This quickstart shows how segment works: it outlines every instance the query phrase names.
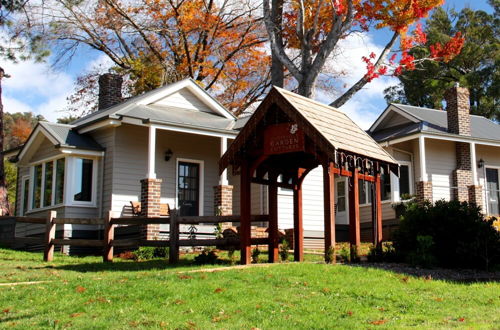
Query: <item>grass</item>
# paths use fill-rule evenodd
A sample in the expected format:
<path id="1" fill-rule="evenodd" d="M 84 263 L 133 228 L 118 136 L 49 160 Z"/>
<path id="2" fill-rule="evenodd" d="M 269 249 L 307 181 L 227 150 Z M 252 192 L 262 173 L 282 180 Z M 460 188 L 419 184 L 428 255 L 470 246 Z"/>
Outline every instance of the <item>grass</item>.
<path id="1" fill-rule="evenodd" d="M 111 264 L 103 264 L 98 257 L 79 258 L 56 255 L 53 263 L 43 263 L 41 254 L 0 249 L 0 282 L 52 281 L 33 285 L 0 286 L 0 327 L 29 328 L 112 328 L 119 329 L 135 327 L 168 328 L 248 328 L 400 328 L 410 327 L 433 328 L 500 328 L 500 283 L 483 283 L 465 284 L 422 279 L 376 269 L 343 265 L 329 265 L 318 263 L 289 263 L 216 272 L 189 272 L 213 266 L 192 266 L 189 260 L 177 267 L 171 267 L 163 260 L 136 262 L 118 260 Z"/>

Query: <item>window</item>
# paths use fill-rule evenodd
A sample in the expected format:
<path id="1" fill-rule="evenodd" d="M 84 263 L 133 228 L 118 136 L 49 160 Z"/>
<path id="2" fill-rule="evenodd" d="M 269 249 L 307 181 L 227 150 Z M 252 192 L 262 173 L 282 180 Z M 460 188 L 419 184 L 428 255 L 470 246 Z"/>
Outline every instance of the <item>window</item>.
<path id="1" fill-rule="evenodd" d="M 489 215 L 500 215 L 500 170 L 496 168 L 486 168 L 486 181 L 487 203 L 487 209 Z"/>
<path id="2" fill-rule="evenodd" d="M 21 216 L 25 215 L 26 211 L 28 210 L 29 198 L 29 187 L 30 183 L 29 176 L 28 177 L 24 177 L 22 183 L 23 194 L 22 195 L 22 203 Z"/>
<path id="3" fill-rule="evenodd" d="M 359 189 L 359 204 L 370 204 L 372 201 L 372 190 L 371 192 L 372 187 L 372 183 L 367 181 L 361 180 L 359 180 L 358 191 Z"/>
<path id="4" fill-rule="evenodd" d="M 33 185 L 33 193 L 32 208 L 40 208 L 41 206 L 41 197 L 42 189 L 41 191 L 42 181 L 42 164 L 41 164 L 34 166 Z"/>
<path id="5" fill-rule="evenodd" d="M 43 207 L 52 205 L 52 195 L 53 171 L 53 162 L 49 162 L 44 164 L 44 182 L 43 187 L 44 185 L 43 192 L 44 192 L 43 196 Z"/>
<path id="6" fill-rule="evenodd" d="M 65 162 L 65 158 L 61 158 L 56 161 L 55 183 L 55 200 L 54 202 L 57 206 L 57 204 L 61 204 L 63 203 L 64 191 L 64 180 Z"/>
<path id="7" fill-rule="evenodd" d="M 402 165 L 401 164 L 400 169 L 399 188 L 400 196 L 407 195 L 411 194 L 410 185 L 411 187 L 410 180 L 410 169 L 409 165 Z"/>
<path id="8" fill-rule="evenodd" d="M 75 183 L 73 191 L 74 201 L 88 202 L 92 202 L 93 176 L 93 160 L 91 159 L 75 158 L 74 173 Z"/>
<path id="9" fill-rule="evenodd" d="M 384 172 L 381 176 L 381 191 L 382 189 L 381 200 L 383 201 L 390 200 L 391 198 L 391 189 L 390 172 L 386 174 Z"/>

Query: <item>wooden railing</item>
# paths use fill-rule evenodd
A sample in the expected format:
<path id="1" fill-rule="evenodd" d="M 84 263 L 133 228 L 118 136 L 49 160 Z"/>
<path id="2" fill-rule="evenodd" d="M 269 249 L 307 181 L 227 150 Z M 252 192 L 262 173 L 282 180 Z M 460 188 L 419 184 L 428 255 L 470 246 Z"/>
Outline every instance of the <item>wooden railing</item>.
<path id="1" fill-rule="evenodd" d="M 49 211 L 46 218 L 24 217 L 8 217 L 17 223 L 46 224 L 44 237 L 14 237 L 14 241 L 26 244 L 39 244 L 44 245 L 44 261 L 53 261 L 55 245 L 86 247 L 97 247 L 103 249 L 103 261 L 108 262 L 112 261 L 115 247 L 126 247 L 149 246 L 158 247 L 169 246 L 169 263 L 177 263 L 179 259 L 179 247 L 184 246 L 222 246 L 226 245 L 239 246 L 240 242 L 238 238 L 192 239 L 180 239 L 179 225 L 184 224 L 214 224 L 240 221 L 240 216 L 176 216 L 176 210 L 172 210 L 170 217 L 164 218 L 132 217 L 115 218 L 111 211 L 106 218 L 57 218 L 57 211 Z M 151 224 L 169 224 L 169 240 L 124 239 L 115 239 L 115 231 L 116 225 L 148 225 Z M 100 225 L 104 225 L 104 239 L 87 239 L 55 238 L 57 224 Z M 268 215 L 256 215 L 251 218 L 251 222 L 268 222 Z M 268 244 L 268 238 L 252 238 L 252 244 Z"/>

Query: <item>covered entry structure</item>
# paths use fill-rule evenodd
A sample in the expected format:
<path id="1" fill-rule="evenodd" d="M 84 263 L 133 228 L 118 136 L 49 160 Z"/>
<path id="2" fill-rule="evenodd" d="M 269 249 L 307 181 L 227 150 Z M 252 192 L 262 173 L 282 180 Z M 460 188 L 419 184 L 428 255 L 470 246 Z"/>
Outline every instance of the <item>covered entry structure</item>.
<path id="1" fill-rule="evenodd" d="M 302 182 L 308 173 L 318 166 L 323 166 L 324 216 L 325 258 L 330 249 L 335 247 L 335 175 L 345 176 L 349 178 L 349 235 L 352 248 L 357 249 L 360 244 L 360 223 L 358 185 L 360 180 L 373 182 L 372 197 L 373 242 L 378 245 L 382 240 L 382 226 L 380 177 L 382 173 L 398 172 L 398 166 L 395 160 L 345 114 L 333 108 L 285 90 L 274 87 L 250 118 L 219 162 L 220 174 L 231 164 L 234 176 L 240 174 L 240 220 L 241 264 L 250 263 L 251 235 L 251 183 L 268 185 L 269 211 L 269 262 L 275 262 L 278 258 L 278 187 L 293 189 L 294 229 L 294 260 L 303 261 Z"/>

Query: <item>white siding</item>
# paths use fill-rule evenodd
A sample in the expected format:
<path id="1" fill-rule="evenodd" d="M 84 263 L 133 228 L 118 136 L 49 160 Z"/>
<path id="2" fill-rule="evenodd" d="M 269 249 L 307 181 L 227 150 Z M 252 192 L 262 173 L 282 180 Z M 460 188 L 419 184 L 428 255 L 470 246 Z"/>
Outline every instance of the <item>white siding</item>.
<path id="1" fill-rule="evenodd" d="M 176 205 L 176 166 L 178 158 L 203 161 L 204 167 L 204 202 L 203 207 L 204 215 L 210 215 L 214 214 L 213 201 L 213 187 L 219 183 L 218 169 L 219 151 L 219 138 L 157 130 L 156 149 L 156 177 L 163 180 L 161 187 L 161 201 L 168 203 L 173 209 Z M 120 213 L 124 212 L 124 207 L 128 207 L 131 201 L 140 199 L 140 180 L 145 178 L 147 173 L 148 131 L 146 127 L 123 125 L 116 129 L 113 171 L 113 184 L 112 211 Z M 172 157 L 169 161 L 165 161 L 164 154 L 167 149 L 174 151 Z"/>
<path id="2" fill-rule="evenodd" d="M 212 110 L 190 91 L 186 88 L 185 88 L 162 99 L 156 102 L 155 101 L 155 105 L 160 105 L 192 110 L 199 111 L 208 112 L 212 112 Z"/>
<path id="3" fill-rule="evenodd" d="M 443 199 L 450 200 L 452 195 L 452 189 L 453 185 L 452 178 L 452 173 L 456 166 L 456 161 L 455 142 L 438 140 L 426 139 L 426 170 L 432 182 L 433 188 L 433 200 L 435 201 Z"/>
<path id="4" fill-rule="evenodd" d="M 47 138 L 43 137 L 43 139 L 39 146 L 37 148 L 33 155 L 29 160 L 29 162 L 35 162 L 47 159 L 48 158 L 61 154 L 55 147 L 53 143 L 48 140 Z"/>
<path id="5" fill-rule="evenodd" d="M 111 204 L 113 168 L 115 133 L 115 128 L 109 128 L 107 129 L 103 129 L 93 132 L 92 136 L 105 150 L 104 158 L 103 156 L 99 162 L 97 189 L 97 205 L 101 207 L 101 212 L 100 217 L 104 217 L 111 208 Z"/>

